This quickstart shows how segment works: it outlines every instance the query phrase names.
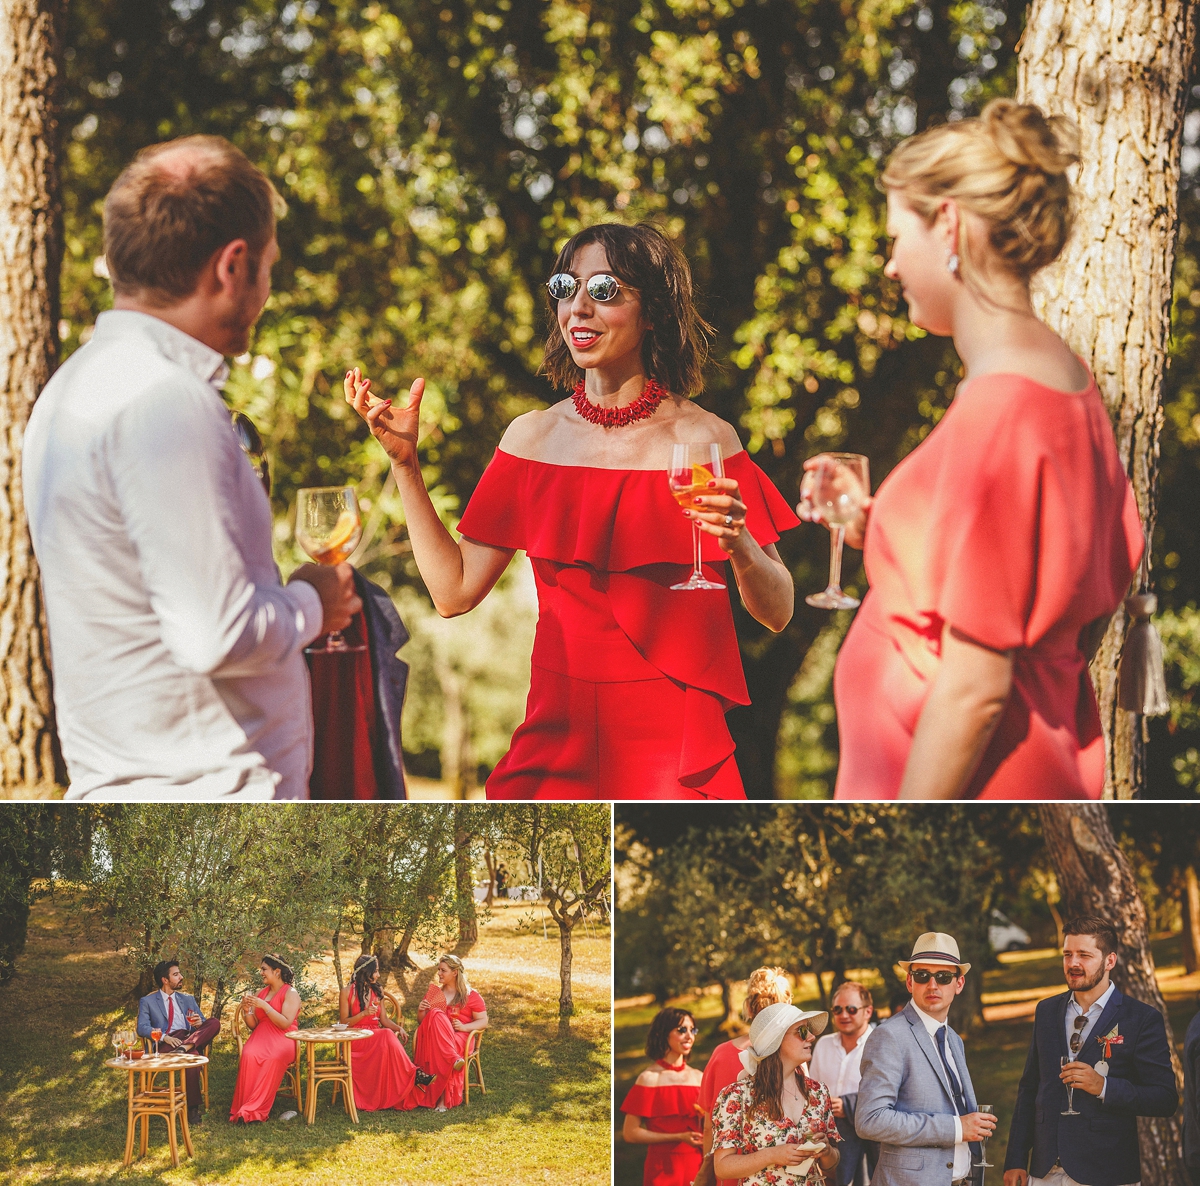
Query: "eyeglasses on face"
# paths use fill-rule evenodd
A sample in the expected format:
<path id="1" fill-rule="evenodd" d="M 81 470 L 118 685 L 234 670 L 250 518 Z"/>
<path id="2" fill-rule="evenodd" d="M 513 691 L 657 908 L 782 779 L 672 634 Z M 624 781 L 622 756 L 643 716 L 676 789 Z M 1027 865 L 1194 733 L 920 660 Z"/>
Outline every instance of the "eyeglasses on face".
<path id="1" fill-rule="evenodd" d="M 910 974 L 915 983 L 922 985 L 928 984 L 931 978 L 939 985 L 946 986 L 952 983 L 959 975 L 958 970 L 933 972 L 927 969 L 912 969 Z"/>
<path id="2" fill-rule="evenodd" d="M 863 1006 L 850 1006 L 834 1005 L 831 1010 L 834 1015 L 838 1016 L 845 1013 L 852 1017 L 856 1015 Z"/>
<path id="3" fill-rule="evenodd" d="M 695 1027 L 684 1024 L 675 1028 L 674 1032 L 682 1036 L 685 1035 L 695 1035 L 697 1031 L 696 1031 Z"/>
<path id="4" fill-rule="evenodd" d="M 585 287 L 588 294 L 593 300 L 602 303 L 612 302 L 624 287 L 615 277 L 608 274 L 601 273 L 591 276 L 586 282 Z M 576 277 L 568 273 L 556 273 L 547 282 L 547 288 L 552 299 L 557 301 L 568 300 L 574 297 L 582 282 Z"/>

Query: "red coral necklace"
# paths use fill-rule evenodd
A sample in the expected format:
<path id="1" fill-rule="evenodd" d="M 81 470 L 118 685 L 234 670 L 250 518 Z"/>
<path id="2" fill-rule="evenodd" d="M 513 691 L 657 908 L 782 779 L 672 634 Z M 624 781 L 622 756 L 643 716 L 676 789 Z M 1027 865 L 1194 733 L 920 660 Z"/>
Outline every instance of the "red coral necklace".
<path id="1" fill-rule="evenodd" d="M 601 408 L 590 402 L 585 393 L 585 383 L 582 379 L 575 387 L 572 398 L 576 410 L 582 418 L 591 423 L 606 427 L 619 427 L 650 417 L 667 394 L 654 378 L 649 378 L 639 397 L 628 405 L 611 408 Z"/>
<path id="2" fill-rule="evenodd" d="M 679 1072 L 686 1068 L 686 1062 L 681 1060 L 679 1064 L 673 1065 L 662 1059 L 655 1060 L 659 1066 L 666 1070 Z"/>

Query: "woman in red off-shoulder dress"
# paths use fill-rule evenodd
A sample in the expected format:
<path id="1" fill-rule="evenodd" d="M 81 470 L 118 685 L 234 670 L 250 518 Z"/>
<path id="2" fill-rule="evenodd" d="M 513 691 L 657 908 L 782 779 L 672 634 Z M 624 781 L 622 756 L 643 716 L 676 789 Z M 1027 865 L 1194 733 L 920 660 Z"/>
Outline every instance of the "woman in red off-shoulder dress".
<path id="1" fill-rule="evenodd" d="M 703 1160 L 700 1113 L 698 1107 L 702 1074 L 686 1064 L 696 1038 L 694 1016 L 685 1010 L 667 1006 L 654 1018 L 647 1036 L 646 1052 L 656 1065 L 640 1074 L 619 1109 L 625 1114 L 621 1136 L 627 1143 L 648 1145 L 644 1169 L 644 1186 L 691 1186 Z"/>
<path id="2" fill-rule="evenodd" d="M 773 631 L 783 630 L 792 615 L 794 588 L 773 544 L 798 522 L 773 485 L 744 452 L 733 428 L 686 398 L 700 388 L 707 328 L 694 309 L 688 263 L 656 227 L 606 224 L 580 232 L 563 247 L 548 285 L 556 324 L 547 345 L 546 370 L 562 387 L 578 381 L 572 398 L 511 423 L 460 522 L 461 542 L 443 528 L 424 488 L 415 448 L 423 380 L 416 380 L 406 408 L 374 400 L 358 370 L 347 375 L 346 395 L 388 452 L 404 505 L 415 560 L 440 614 L 451 616 L 471 610 L 490 590 L 518 549 L 526 550 L 534 568 L 540 608 L 526 718 L 487 784 L 489 799 L 745 798 L 724 713 L 749 701 L 726 590 L 675 591 L 692 564 L 692 522 L 700 523 L 704 572 L 718 584 L 733 576 L 748 612 Z M 673 443 L 711 443 L 721 449 L 725 474 L 681 513 L 665 476 Z"/>

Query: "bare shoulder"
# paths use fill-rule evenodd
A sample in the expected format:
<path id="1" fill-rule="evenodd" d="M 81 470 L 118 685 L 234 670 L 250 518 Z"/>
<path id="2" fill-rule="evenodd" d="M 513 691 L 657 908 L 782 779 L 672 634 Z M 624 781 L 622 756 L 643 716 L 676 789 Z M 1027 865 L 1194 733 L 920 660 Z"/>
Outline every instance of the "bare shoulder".
<path id="1" fill-rule="evenodd" d="M 702 433 L 721 446 L 723 457 L 729 457 L 741 451 L 743 446 L 734 426 L 690 400 L 679 402 L 673 421 L 675 440 L 691 443 L 697 439 L 697 433 Z"/>
<path id="2" fill-rule="evenodd" d="M 1085 392 L 1091 386 L 1091 377 L 1086 367 L 1064 342 L 1051 332 L 1047 331 L 1020 342 L 1002 342 L 980 359 L 972 369 L 971 378 L 993 375 L 1017 376 L 1062 393 L 1077 394 Z"/>
<path id="3" fill-rule="evenodd" d="M 649 1088 L 658 1086 L 663 1073 L 658 1067 L 652 1067 L 643 1071 L 637 1076 L 636 1085 Z"/>
<path id="4" fill-rule="evenodd" d="M 499 446 L 503 451 L 517 457 L 536 458 L 539 452 L 539 445 L 551 431 L 564 420 L 564 405 L 569 407 L 569 401 L 561 401 L 548 408 L 531 410 L 515 418 L 508 426 L 504 433 Z"/>

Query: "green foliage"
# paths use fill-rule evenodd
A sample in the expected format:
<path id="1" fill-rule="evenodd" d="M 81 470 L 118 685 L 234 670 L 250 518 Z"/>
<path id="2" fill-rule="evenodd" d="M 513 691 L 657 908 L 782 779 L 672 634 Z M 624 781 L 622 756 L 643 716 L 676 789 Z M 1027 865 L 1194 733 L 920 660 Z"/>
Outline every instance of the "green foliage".
<path id="1" fill-rule="evenodd" d="M 869 454 L 878 480 L 937 422 L 957 378 L 952 353 L 908 324 L 895 287 L 883 281 L 883 199 L 875 184 L 887 152 L 903 136 L 934 119 L 959 116 L 1013 82 L 1019 10 L 997 3 L 819 0 L 611 0 L 582 7 L 566 2 L 351 0 L 85 0 L 70 7 L 66 87 L 68 256 L 64 271 L 64 342 L 72 349 L 110 298 L 94 264 L 100 253 L 100 202 L 120 167 L 145 143 L 198 131 L 226 134 L 272 175 L 292 208 L 279 230 L 283 256 L 252 353 L 237 364 L 227 395 L 264 430 L 274 475 L 280 561 L 300 559 L 290 540 L 290 509 L 298 486 L 353 481 L 371 520 L 360 566 L 385 587 L 421 590 L 382 455 L 340 398 L 340 375 L 359 362 L 387 394 L 425 374 L 429 425 L 421 448 L 425 477 L 445 522 L 454 525 L 509 420 L 556 397 L 538 373 L 547 321 L 542 285 L 558 245 L 576 229 L 602 219 L 659 219 L 686 249 L 718 337 L 704 405 L 736 425 L 772 478 L 791 496 L 805 455 L 836 445 Z M 829 780 L 828 690 L 789 699 L 788 690 L 828 617 L 803 607 L 785 633 L 774 636 L 736 609 L 754 709 L 730 716 L 749 794 L 772 795 L 781 716 L 789 716 L 780 784 L 788 793 L 817 794 Z M 816 588 L 826 559 L 824 532 L 797 530 L 782 548 L 801 589 Z M 413 742 L 433 750 L 446 693 L 426 677 L 414 681 Z M 475 760 L 491 763 L 507 711 L 475 713 Z M 510 672 L 524 665 L 523 634 L 480 633 Z M 423 655 L 440 643 L 417 614 Z M 470 672 L 475 685 L 491 682 L 491 669 Z M 852 563 L 846 583 L 862 588 Z M 811 742 L 828 756 L 803 756 Z"/>
<path id="2" fill-rule="evenodd" d="M 39 805 L 17 808 L 7 804 L 0 812 L 0 984 L 8 981 L 16 972 L 16 958 L 24 951 L 29 913 L 34 896 L 32 882 L 48 874 L 47 862 L 51 852 L 54 819 L 53 810 Z"/>

